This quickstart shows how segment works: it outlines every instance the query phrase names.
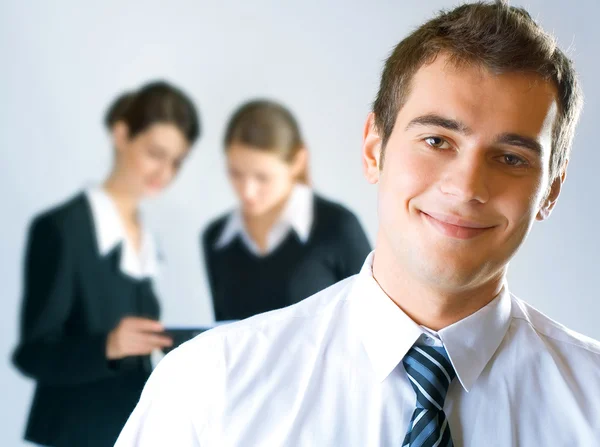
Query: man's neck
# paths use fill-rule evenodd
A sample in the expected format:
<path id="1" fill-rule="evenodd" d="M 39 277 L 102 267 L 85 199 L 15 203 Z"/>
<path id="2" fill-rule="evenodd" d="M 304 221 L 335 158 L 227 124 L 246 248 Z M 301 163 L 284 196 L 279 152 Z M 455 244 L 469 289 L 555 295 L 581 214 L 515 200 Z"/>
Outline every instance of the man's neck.
<path id="1" fill-rule="evenodd" d="M 471 284 L 459 288 L 445 289 L 433 284 L 426 283 L 413 275 L 384 250 L 376 249 L 373 264 L 373 274 L 374 278 L 385 293 L 414 321 L 418 324 L 433 330 L 438 331 L 459 321 L 476 312 L 490 303 L 501 291 L 504 284 L 505 270 L 501 272 L 495 277 L 479 284 Z"/>

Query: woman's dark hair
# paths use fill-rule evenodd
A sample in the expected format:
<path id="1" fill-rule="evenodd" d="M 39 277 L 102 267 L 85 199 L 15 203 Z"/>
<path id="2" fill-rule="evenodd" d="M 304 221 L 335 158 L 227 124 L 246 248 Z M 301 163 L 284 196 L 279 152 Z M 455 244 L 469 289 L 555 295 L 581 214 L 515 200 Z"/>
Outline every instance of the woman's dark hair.
<path id="1" fill-rule="evenodd" d="M 144 131 L 154 124 L 161 123 L 173 124 L 181 131 L 189 143 L 193 144 L 200 135 L 200 123 L 197 111 L 191 99 L 178 88 L 164 81 L 155 81 L 142 86 L 138 91 L 123 93 L 110 105 L 105 115 L 104 123 L 109 130 L 118 122 L 123 121 L 128 127 L 130 139 Z"/>
<path id="2" fill-rule="evenodd" d="M 123 120 L 123 116 L 124 112 L 131 103 L 135 95 L 130 92 L 125 92 L 115 99 L 106 111 L 104 119 L 104 123 L 107 130 L 111 130 L 114 125 L 119 121 Z"/>
<path id="3" fill-rule="evenodd" d="M 288 163 L 292 162 L 300 150 L 304 148 L 304 144 L 298 123 L 290 111 L 281 104 L 268 100 L 254 100 L 244 104 L 237 109 L 230 119 L 224 135 L 224 144 L 226 152 L 234 143 L 243 144 L 263 151 L 276 154 Z M 309 184 L 308 168 L 306 167 L 296 180 L 301 183 Z"/>

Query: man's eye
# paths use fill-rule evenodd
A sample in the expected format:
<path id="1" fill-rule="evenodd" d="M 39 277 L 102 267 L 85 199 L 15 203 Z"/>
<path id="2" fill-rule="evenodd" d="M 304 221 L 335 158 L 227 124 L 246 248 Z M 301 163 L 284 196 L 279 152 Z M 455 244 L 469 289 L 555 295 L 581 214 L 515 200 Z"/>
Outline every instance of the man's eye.
<path id="1" fill-rule="evenodd" d="M 433 137 L 428 137 L 424 139 L 425 143 L 434 148 L 439 149 L 445 149 L 449 147 L 449 145 L 446 140 L 442 139 L 444 138 L 439 137 L 431 136 Z"/>
<path id="2" fill-rule="evenodd" d="M 505 154 L 500 158 L 502 158 L 502 162 L 509 166 L 513 166 L 517 167 L 526 166 L 527 162 L 522 158 L 518 156 L 511 154 Z"/>

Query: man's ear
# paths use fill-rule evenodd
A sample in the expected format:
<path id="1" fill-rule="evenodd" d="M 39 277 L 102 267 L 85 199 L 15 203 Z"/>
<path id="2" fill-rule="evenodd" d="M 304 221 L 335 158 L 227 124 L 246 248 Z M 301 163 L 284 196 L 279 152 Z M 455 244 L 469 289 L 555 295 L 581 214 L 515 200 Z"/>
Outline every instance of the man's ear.
<path id="1" fill-rule="evenodd" d="M 371 112 L 368 116 L 364 127 L 363 134 L 362 159 L 363 163 L 363 172 L 368 181 L 372 184 L 378 183 L 380 175 L 382 148 L 382 140 L 375 125 L 375 115 Z"/>
<path id="2" fill-rule="evenodd" d="M 560 172 L 553 181 L 550 187 L 549 193 L 543 202 L 536 216 L 536 220 L 541 221 L 547 219 L 550 215 L 552 211 L 555 206 L 559 196 L 562 189 L 562 186 L 566 178 L 567 168 L 568 164 L 568 160 L 566 160 L 564 165 Z"/>

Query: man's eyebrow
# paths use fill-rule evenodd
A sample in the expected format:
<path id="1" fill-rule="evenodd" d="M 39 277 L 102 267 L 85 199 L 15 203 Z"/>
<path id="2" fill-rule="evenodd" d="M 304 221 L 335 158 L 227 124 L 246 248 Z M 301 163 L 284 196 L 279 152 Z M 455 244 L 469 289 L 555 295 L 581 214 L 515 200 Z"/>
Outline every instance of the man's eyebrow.
<path id="1" fill-rule="evenodd" d="M 467 135 L 472 134 L 472 129 L 460 121 L 442 116 L 437 114 L 426 114 L 412 119 L 405 128 L 405 131 L 418 126 L 431 126 L 443 128 L 452 131 Z M 536 153 L 537 155 L 541 155 L 543 151 L 541 144 L 533 138 L 514 133 L 503 133 L 495 140 L 499 144 L 503 144 L 525 148 Z"/>
<path id="2" fill-rule="evenodd" d="M 472 133 L 472 130 L 465 124 L 459 121 L 436 114 L 428 114 L 419 116 L 411 120 L 406 127 L 405 130 L 418 126 L 431 126 L 440 127 L 452 131 L 458 132 L 467 135 Z"/>
<path id="3" fill-rule="evenodd" d="M 543 150 L 541 144 L 533 138 L 513 133 L 504 133 L 499 136 L 496 141 L 500 144 L 505 144 L 524 148 L 534 152 L 538 155 L 542 156 Z"/>

